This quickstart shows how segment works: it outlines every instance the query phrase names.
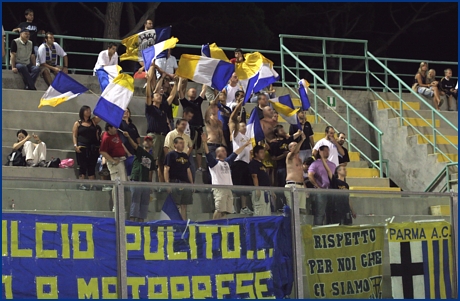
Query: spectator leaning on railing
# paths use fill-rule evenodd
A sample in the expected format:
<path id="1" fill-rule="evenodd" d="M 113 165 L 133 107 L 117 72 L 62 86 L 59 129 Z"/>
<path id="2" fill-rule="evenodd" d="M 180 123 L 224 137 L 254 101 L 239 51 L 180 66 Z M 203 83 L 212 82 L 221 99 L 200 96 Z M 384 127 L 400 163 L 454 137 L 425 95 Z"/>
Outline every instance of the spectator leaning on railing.
<path id="1" fill-rule="evenodd" d="M 68 72 L 68 59 L 67 54 L 58 43 L 55 42 L 53 33 L 47 32 L 45 35 L 45 41 L 38 49 L 38 61 L 37 63 L 40 67 L 44 79 L 46 84 L 50 86 L 52 82 L 51 73 L 56 74 L 61 71 L 67 74 Z M 64 66 L 58 66 L 58 56 L 63 57 L 64 62 Z"/>

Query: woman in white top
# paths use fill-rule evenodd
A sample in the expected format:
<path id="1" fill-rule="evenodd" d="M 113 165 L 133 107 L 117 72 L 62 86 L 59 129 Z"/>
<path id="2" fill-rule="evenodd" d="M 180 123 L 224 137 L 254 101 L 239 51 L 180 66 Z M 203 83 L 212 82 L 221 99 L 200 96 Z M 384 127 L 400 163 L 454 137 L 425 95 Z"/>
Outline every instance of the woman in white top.
<path id="1" fill-rule="evenodd" d="M 17 132 L 17 141 L 19 142 L 13 144 L 13 150 L 21 150 L 23 155 L 26 159 L 26 165 L 30 167 L 46 167 L 46 144 L 40 140 L 39 136 L 34 134 L 33 133 L 31 137 L 25 130 L 22 129 Z M 35 144 L 28 140 L 33 137 L 35 141 Z"/>
<path id="2" fill-rule="evenodd" d="M 99 53 L 97 61 L 94 68 L 94 72 L 99 69 L 105 66 L 116 65 L 118 65 L 118 60 L 117 47 L 118 45 L 114 43 L 109 43 L 108 48 L 107 50 L 102 51 Z"/>

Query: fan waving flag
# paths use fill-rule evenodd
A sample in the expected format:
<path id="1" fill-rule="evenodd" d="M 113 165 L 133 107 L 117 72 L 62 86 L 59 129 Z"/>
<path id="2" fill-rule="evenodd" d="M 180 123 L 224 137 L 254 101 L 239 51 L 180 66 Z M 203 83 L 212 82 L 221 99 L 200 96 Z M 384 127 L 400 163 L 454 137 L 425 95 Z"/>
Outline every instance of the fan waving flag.
<path id="1" fill-rule="evenodd" d="M 206 57 L 218 59 L 228 62 L 230 62 L 230 61 L 221 48 L 217 47 L 216 43 L 212 43 L 214 44 L 210 44 L 202 45 L 201 55 Z"/>
<path id="2" fill-rule="evenodd" d="M 114 78 L 116 78 L 119 74 L 122 69 L 119 65 L 112 65 L 108 66 L 104 66 L 96 70 L 96 75 L 98 78 L 100 86 L 101 92 L 102 94 L 108 84 L 112 82 Z"/>
<path id="3" fill-rule="evenodd" d="M 301 101 L 303 111 L 307 111 L 310 107 L 311 106 L 310 103 L 307 92 L 308 86 L 309 88 L 309 82 L 304 79 L 303 79 L 299 81 L 299 93 Z"/>
<path id="4" fill-rule="evenodd" d="M 56 76 L 53 81 L 40 100 L 39 108 L 46 106 L 50 106 L 55 107 L 60 104 L 78 96 L 79 95 L 89 90 L 89 89 L 73 79 L 68 75 L 63 72 L 59 72 Z"/>
<path id="5" fill-rule="evenodd" d="M 177 207 L 172 198 L 171 194 L 169 194 L 165 201 L 161 211 L 160 218 L 160 220 L 183 220 Z"/>
<path id="6" fill-rule="evenodd" d="M 171 26 L 167 27 L 152 29 L 140 32 L 126 38 L 121 41 L 121 44 L 126 47 L 126 52 L 120 56 L 120 61 L 130 60 L 135 61 L 143 61 L 142 55 L 142 51 L 147 48 L 152 46 L 157 43 L 167 40 L 171 37 Z M 158 56 L 159 59 L 162 56 Z"/>
<path id="7" fill-rule="evenodd" d="M 134 88 L 134 78 L 127 74 L 120 74 L 105 89 L 97 103 L 94 109 L 94 114 L 106 122 L 114 126 L 118 126 L 121 123 L 124 112 L 128 106 L 133 96 Z"/>
<path id="8" fill-rule="evenodd" d="M 143 50 L 142 53 L 145 69 L 147 71 L 148 71 L 153 60 L 157 58 L 159 54 L 168 49 L 174 48 L 179 41 L 177 38 L 173 37 L 169 39 L 158 43 L 153 46 Z"/>
<path id="9" fill-rule="evenodd" d="M 251 140 L 253 146 L 254 148 L 257 144 L 257 143 L 264 140 L 265 136 L 260 123 L 260 118 L 259 120 L 257 109 L 254 109 L 252 112 L 247 124 L 247 127 L 246 134 Z"/>
<path id="10" fill-rule="evenodd" d="M 290 124 L 293 125 L 297 125 L 299 129 L 303 129 L 302 128 L 298 119 L 297 113 L 300 109 L 294 109 L 294 107 L 291 99 L 289 95 L 284 95 L 286 96 L 281 96 L 277 98 L 271 99 L 269 99 L 275 111 L 278 112 L 281 117 Z"/>
<path id="11" fill-rule="evenodd" d="M 179 61 L 178 68 L 175 73 L 176 75 L 193 81 L 202 84 L 212 87 L 220 91 L 226 86 L 234 71 L 234 65 L 225 61 L 196 55 L 183 54 Z"/>
<path id="12" fill-rule="evenodd" d="M 241 63 L 235 64 L 235 71 L 239 79 L 241 84 L 244 88 L 245 92 L 244 104 L 250 99 L 252 93 L 258 92 L 264 88 L 275 82 L 279 79 L 279 75 L 273 68 L 273 62 L 264 57 L 263 55 L 258 52 L 247 54 L 245 56 L 245 61 Z"/>

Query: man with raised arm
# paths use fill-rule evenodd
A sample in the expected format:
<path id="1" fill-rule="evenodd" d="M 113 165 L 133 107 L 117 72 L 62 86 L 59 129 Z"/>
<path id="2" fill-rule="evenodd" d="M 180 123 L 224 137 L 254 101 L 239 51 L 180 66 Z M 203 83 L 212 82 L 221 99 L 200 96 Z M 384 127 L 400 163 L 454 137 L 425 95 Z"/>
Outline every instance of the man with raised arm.
<path id="1" fill-rule="evenodd" d="M 263 108 L 263 117 L 260 121 L 261 126 L 264 133 L 265 138 L 269 141 L 270 141 L 276 138 L 274 132 L 275 127 L 278 125 L 278 121 L 273 118 L 275 111 L 269 106 L 267 106 Z"/>
<path id="2" fill-rule="evenodd" d="M 203 132 L 204 123 L 203 122 L 203 116 L 201 107 L 204 100 L 206 89 L 206 85 L 203 85 L 200 95 L 197 98 L 197 92 L 195 88 L 190 88 L 187 93 L 188 99 L 185 98 L 187 88 L 187 84 L 188 80 L 180 77 L 179 82 L 179 99 L 183 109 L 190 108 L 193 110 L 193 116 L 189 123 L 192 134 L 191 139 L 194 140 L 196 134 L 195 152 L 196 150 L 196 167 L 198 167 L 198 171 L 203 171 L 201 165 L 202 164 L 203 144 L 201 140 L 201 135 Z"/>
<path id="3" fill-rule="evenodd" d="M 225 147 L 220 147 L 216 149 L 216 159 L 210 153 L 207 144 L 204 145 L 206 158 L 210 172 L 213 185 L 225 185 L 231 186 L 233 185 L 230 166 L 234 161 L 238 155 L 242 153 L 243 151 L 251 142 L 249 141 L 242 146 L 227 157 L 227 153 Z M 213 191 L 215 202 L 215 211 L 212 219 L 218 219 L 223 218 L 228 214 L 234 212 L 233 201 L 233 197 L 231 189 L 222 189 L 214 188 Z M 207 135 L 203 132 L 202 137 L 203 141 L 207 141 Z"/>
<path id="4" fill-rule="evenodd" d="M 155 65 L 154 63 L 149 67 L 146 89 L 146 102 L 145 115 L 147 119 L 147 133 L 150 133 L 153 138 L 153 155 L 158 167 L 158 176 L 159 182 L 164 182 L 164 178 L 163 174 L 164 168 L 164 158 L 165 160 L 164 148 L 165 138 L 169 130 L 167 115 L 161 107 L 162 101 L 162 96 L 160 92 L 162 81 L 156 82 L 155 69 Z M 152 91 L 152 87 L 154 87 L 153 94 Z"/>
<path id="5" fill-rule="evenodd" d="M 289 148 L 289 152 L 286 157 L 286 183 L 285 188 L 289 188 L 294 187 L 301 189 L 305 187 L 303 176 L 302 160 L 299 155 L 300 147 L 301 149 L 302 144 L 306 138 L 305 134 L 302 131 L 301 136 L 301 140 L 298 142 L 291 142 L 288 147 Z M 298 203 L 299 209 L 306 209 L 306 192 L 298 192 L 299 205 Z M 292 207 L 291 199 L 291 195 L 290 191 L 285 191 L 285 195 L 288 206 Z"/>
<path id="6" fill-rule="evenodd" d="M 204 117 L 206 127 L 207 139 L 206 143 L 211 154 L 215 157 L 215 152 L 217 148 L 223 146 L 228 147 L 224 138 L 223 128 L 223 124 L 221 120 L 220 121 L 218 115 L 219 109 L 217 103 L 218 100 L 211 101 L 209 106 L 205 113 L 205 119 Z"/>
<path id="7" fill-rule="evenodd" d="M 325 138 L 319 140 L 314 147 L 312 154 L 315 158 L 318 153 L 319 149 L 323 145 L 328 147 L 329 151 L 329 155 L 328 160 L 335 164 L 337 167 L 339 164 L 339 155 L 344 157 L 345 153 L 342 147 L 338 142 L 335 137 L 335 131 L 333 127 L 331 126 L 327 126 L 325 130 L 326 136 Z"/>

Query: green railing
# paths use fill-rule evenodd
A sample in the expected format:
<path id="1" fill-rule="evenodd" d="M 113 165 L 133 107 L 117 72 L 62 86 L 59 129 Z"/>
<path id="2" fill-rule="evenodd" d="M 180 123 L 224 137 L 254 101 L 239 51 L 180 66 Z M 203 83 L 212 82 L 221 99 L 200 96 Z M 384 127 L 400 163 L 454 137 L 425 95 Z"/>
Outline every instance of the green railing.
<path id="1" fill-rule="evenodd" d="M 453 184 L 458 184 L 458 179 L 452 179 L 452 174 L 450 170 L 451 167 L 456 167 L 458 166 L 458 162 L 452 162 L 454 163 L 449 163 L 445 165 L 445 166 L 433 180 L 427 187 L 424 192 L 433 192 L 433 189 L 441 184 L 440 182 L 445 178 L 445 182 L 441 187 L 438 192 L 450 192 Z"/>
<path id="2" fill-rule="evenodd" d="M 358 43 L 365 45 L 364 51 L 367 51 L 367 41 L 363 40 L 341 39 L 306 36 L 302 36 L 302 39 L 321 43 L 320 52 L 298 52 L 292 51 L 298 58 L 304 61 L 307 59 L 316 59 L 321 60 L 322 68 L 309 67 L 315 72 L 324 74 L 324 80 L 329 86 L 340 90 L 347 89 L 352 89 L 367 90 L 369 86 L 375 90 L 383 89 L 381 86 L 373 86 L 370 81 L 367 69 L 361 70 L 348 69 L 344 67 L 344 62 L 348 60 L 358 63 L 368 60 L 366 53 L 355 55 L 328 53 L 327 42 L 331 41 L 336 42 Z M 58 35 L 54 35 L 57 42 L 66 49 L 66 41 L 76 41 L 97 43 L 112 42 L 121 43 L 120 39 L 111 39 Z M 414 70 L 417 70 L 420 60 L 377 57 L 390 69 L 389 64 L 403 63 L 406 64 L 414 64 Z M 12 38 L 18 36 L 17 32 L 5 31 L 6 37 L 6 56 L 3 65 L 6 69 L 10 69 L 9 48 L 9 44 Z M 90 57 L 95 63 L 100 47 L 91 52 L 79 51 L 74 51 L 67 49 L 68 56 L 77 56 Z M 280 54 L 280 50 L 271 50 L 244 48 L 245 51 L 250 52 L 258 51 L 262 53 L 270 59 L 275 60 Z M 201 49 L 201 45 L 179 44 L 175 47 L 182 50 L 194 50 L 188 53 L 194 53 L 199 54 Z M 72 73 L 93 74 L 93 68 L 78 68 L 74 66 L 71 59 L 69 62 L 70 67 L 69 70 Z M 294 61 L 292 66 L 288 68 L 293 70 L 298 78 L 302 77 L 300 72 L 309 72 L 299 64 L 298 61 Z M 389 83 L 389 73 L 385 71 L 373 73 L 383 77 L 386 85 L 396 89 L 397 87 Z M 431 64 L 451 67 L 459 64 L 456 62 L 434 61 L 426 61 Z M 334 59 L 338 60 L 338 68 L 328 66 L 328 60 Z M 338 74 L 338 83 L 332 83 L 328 80 L 333 74 Z M 413 74 L 398 74 L 398 77 L 407 78 L 410 82 L 415 73 Z M 346 80 L 349 75 L 358 76 L 362 76 L 364 80 Z M 233 53 L 234 48 L 230 47 L 220 47 L 225 51 Z M 288 85 L 296 85 L 297 83 L 293 81 L 285 80 Z M 275 69 L 280 73 L 282 69 L 281 66 L 275 65 Z M 322 83 L 318 83 L 318 88 L 326 88 Z M 285 37 L 298 37 L 300 36 L 282 35 Z M 37 35 L 42 38 L 45 35 Z"/>
<path id="3" fill-rule="evenodd" d="M 287 88 L 293 93 L 299 97 L 298 92 L 293 89 L 291 83 L 285 81 L 286 71 L 292 75 L 296 80 L 296 84 L 300 79 L 289 67 L 284 64 L 285 58 L 285 53 L 293 59 L 313 77 L 313 90 L 310 89 L 314 96 L 311 108 L 314 113 L 315 121 L 318 122 L 318 117 L 325 121 L 329 125 L 333 126 L 323 117 L 318 113 L 318 99 L 325 104 L 328 105 L 326 101 L 318 95 L 317 91 L 318 83 L 320 83 L 346 106 L 346 118 L 334 111 L 341 120 L 345 122 L 347 126 L 348 142 L 350 146 L 350 150 L 354 149 L 359 152 L 361 156 L 367 160 L 374 168 L 378 169 L 381 177 L 383 177 L 383 167 L 372 159 L 351 142 L 353 137 L 351 129 L 378 153 L 378 161 L 383 163 L 382 152 L 382 137 L 383 133 L 371 122 L 353 106 L 340 95 L 319 76 L 283 44 L 283 40 L 285 37 L 290 38 L 304 38 L 301 36 L 294 36 L 280 35 L 281 73 L 282 85 Z M 377 133 L 377 146 L 373 143 L 354 126 L 350 116 L 350 112 L 357 114 L 360 119 L 360 122 L 364 122 Z"/>
<path id="4" fill-rule="evenodd" d="M 399 111 L 394 108 L 373 89 L 369 88 L 379 99 L 388 105 L 388 106 L 399 118 L 401 126 L 409 126 L 428 143 L 433 146 L 434 153 L 439 153 L 451 163 L 454 161 L 449 156 L 440 149 L 437 143 L 437 137 L 439 136 L 443 138 L 458 152 L 458 147 L 436 128 L 436 121 L 440 120 L 444 122 L 452 129 L 456 132 L 458 132 L 458 128 L 454 125 L 430 104 L 426 99 L 415 92 L 403 81 L 374 56 L 368 51 L 368 56 L 380 66 L 392 77 L 398 81 L 398 89 L 397 94 L 393 89 L 388 86 L 379 78 L 373 72 L 369 71 L 369 74 L 373 77 L 399 100 Z M 407 90 L 418 98 L 420 101 L 431 109 L 431 119 L 428 120 L 422 116 L 419 112 L 408 105 L 406 101 L 403 100 L 403 89 Z M 418 118 L 422 119 L 425 123 L 430 125 L 433 138 L 433 142 L 415 126 L 410 123 L 404 116 L 403 110 L 411 110 Z M 403 109 L 405 105 L 405 109 Z"/>

